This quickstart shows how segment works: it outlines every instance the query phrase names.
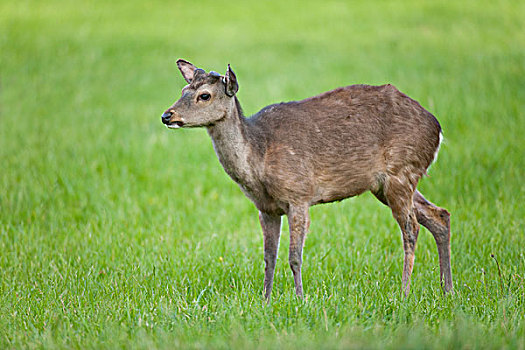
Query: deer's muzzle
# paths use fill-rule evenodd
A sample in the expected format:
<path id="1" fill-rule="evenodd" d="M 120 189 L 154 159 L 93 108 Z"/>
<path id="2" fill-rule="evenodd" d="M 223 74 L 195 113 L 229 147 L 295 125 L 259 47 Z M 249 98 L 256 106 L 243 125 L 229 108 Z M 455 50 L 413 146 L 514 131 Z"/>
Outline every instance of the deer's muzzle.
<path id="1" fill-rule="evenodd" d="M 179 128 L 183 126 L 183 121 L 180 115 L 174 111 L 172 110 L 167 110 L 161 117 L 162 122 L 169 128 Z"/>

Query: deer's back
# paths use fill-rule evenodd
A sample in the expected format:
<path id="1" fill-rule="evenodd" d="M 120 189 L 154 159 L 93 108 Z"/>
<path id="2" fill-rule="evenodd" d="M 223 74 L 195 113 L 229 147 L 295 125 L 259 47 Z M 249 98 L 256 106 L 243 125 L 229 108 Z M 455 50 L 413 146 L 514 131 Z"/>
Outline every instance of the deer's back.
<path id="1" fill-rule="evenodd" d="M 411 173 L 419 179 L 429 166 L 439 145 L 440 126 L 436 118 L 417 103 L 390 85 L 376 86 L 354 85 L 330 91 L 305 100 L 268 106 L 248 120 L 260 140 L 264 140 L 264 167 L 270 192 L 275 186 L 276 196 L 308 197 L 313 204 L 341 199 L 361 193 L 378 185 L 378 179 L 384 176 L 405 172 Z"/>

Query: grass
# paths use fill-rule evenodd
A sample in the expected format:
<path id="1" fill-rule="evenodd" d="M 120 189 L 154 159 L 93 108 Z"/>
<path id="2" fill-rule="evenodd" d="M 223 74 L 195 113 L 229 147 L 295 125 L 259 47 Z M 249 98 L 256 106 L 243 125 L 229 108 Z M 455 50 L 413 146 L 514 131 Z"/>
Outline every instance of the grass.
<path id="1" fill-rule="evenodd" d="M 0 10 L 0 348 L 514 348 L 525 349 L 524 179 L 525 175 L 525 39 L 522 28 L 525 6 L 517 1 L 416 2 L 399 0 L 388 2 L 295 1 L 267 3 L 207 1 L 166 3 L 161 1 L 50 1 L 3 1 Z M 452 261 L 456 294 L 444 297 L 440 291 L 437 253 L 431 234 L 421 229 L 410 298 L 401 298 L 402 247 L 400 233 L 388 210 L 367 194 L 341 203 L 313 207 L 311 231 L 306 242 L 303 275 L 306 301 L 298 301 L 293 294 L 293 280 L 287 264 L 287 227 L 282 237 L 272 303 L 266 307 L 262 297 L 262 239 L 255 209 L 222 170 L 204 130 L 167 131 L 160 123 L 160 114 L 178 97 L 183 81 L 173 63 L 181 56 L 206 69 L 223 71 L 230 62 L 240 82 L 239 98 L 248 114 L 270 103 L 304 98 L 336 87 L 356 83 L 392 83 L 434 113 L 442 124 L 446 139 L 437 162 L 419 186 L 427 198 L 452 211 Z"/>

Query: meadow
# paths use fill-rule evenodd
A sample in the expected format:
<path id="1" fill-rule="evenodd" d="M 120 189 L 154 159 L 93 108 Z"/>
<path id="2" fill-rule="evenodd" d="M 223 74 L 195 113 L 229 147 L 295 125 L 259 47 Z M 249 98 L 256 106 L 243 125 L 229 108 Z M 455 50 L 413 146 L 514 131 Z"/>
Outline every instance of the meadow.
<path id="1" fill-rule="evenodd" d="M 309 1 L 254 2 L 200 1 L 6 1 L 0 2 L 0 348 L 219 348 L 404 348 L 408 349 L 479 348 L 525 349 L 525 31 L 525 2 L 515 1 Z M 303 274 L 305 301 L 297 300 L 287 259 L 288 231 L 285 219 L 271 303 L 267 306 L 261 294 L 264 270 L 262 239 L 256 209 L 221 168 L 205 130 L 166 130 L 159 117 L 179 96 L 184 83 L 174 63 L 182 57 L 205 69 L 223 73 L 230 62 L 241 86 L 238 95 L 247 116 L 272 103 L 301 99 L 344 85 L 392 83 L 439 118 L 445 137 L 438 159 L 418 187 L 428 199 L 452 212 L 452 263 L 455 294 L 444 296 L 440 288 L 437 250 L 430 232 L 420 229 L 410 297 L 401 297 L 402 245 L 400 231 L 390 212 L 369 193 L 338 203 L 312 207 L 310 232 L 305 244 Z"/>

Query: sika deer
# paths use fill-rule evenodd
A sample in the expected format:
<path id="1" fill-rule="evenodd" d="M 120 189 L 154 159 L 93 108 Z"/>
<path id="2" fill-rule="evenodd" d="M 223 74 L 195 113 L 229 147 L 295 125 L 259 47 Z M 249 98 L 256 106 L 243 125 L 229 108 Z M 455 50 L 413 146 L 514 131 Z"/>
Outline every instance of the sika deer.
<path id="1" fill-rule="evenodd" d="M 238 88 L 237 78 L 229 66 L 224 77 L 215 72 L 207 73 L 184 60 L 178 60 L 177 65 L 188 85 L 182 89 L 182 97 L 162 115 L 162 121 L 169 128 L 194 127 L 206 127 L 218 157 L 225 170 L 257 208 L 263 233 L 265 270 L 264 290 L 266 298 L 270 298 L 279 243 L 282 215 L 288 215 L 290 234 L 289 262 L 294 278 L 296 295 L 303 297 L 301 273 L 303 244 L 309 227 L 309 207 L 316 204 L 337 201 L 369 191 L 390 208 L 401 229 L 405 254 L 402 281 L 403 292 L 408 296 L 414 260 L 414 254 L 420 223 L 428 228 L 435 238 L 439 254 L 440 278 L 446 292 L 452 290 L 450 259 L 450 213 L 426 200 L 416 189 L 418 182 L 437 155 L 441 139 L 441 126 L 433 115 L 391 85 L 376 86 L 354 85 L 336 89 L 304 100 L 267 106 L 250 118 L 245 118 L 236 95 Z"/>

